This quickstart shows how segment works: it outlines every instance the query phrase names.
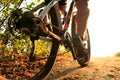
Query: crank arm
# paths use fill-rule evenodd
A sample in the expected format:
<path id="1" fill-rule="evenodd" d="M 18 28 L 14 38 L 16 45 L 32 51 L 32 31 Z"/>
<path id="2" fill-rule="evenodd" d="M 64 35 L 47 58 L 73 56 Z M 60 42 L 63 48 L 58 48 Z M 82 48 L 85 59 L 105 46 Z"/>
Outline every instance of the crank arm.
<path id="1" fill-rule="evenodd" d="M 62 40 L 58 35 L 50 31 L 48 31 L 48 35 L 57 40 L 60 41 Z"/>

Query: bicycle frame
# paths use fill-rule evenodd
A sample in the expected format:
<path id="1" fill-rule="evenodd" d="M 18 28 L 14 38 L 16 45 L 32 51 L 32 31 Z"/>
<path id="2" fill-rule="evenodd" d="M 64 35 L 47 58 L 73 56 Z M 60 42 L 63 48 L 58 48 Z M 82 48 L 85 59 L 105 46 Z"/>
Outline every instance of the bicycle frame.
<path id="1" fill-rule="evenodd" d="M 45 7 L 45 9 L 37 16 L 40 17 L 43 20 L 47 12 L 48 13 L 50 9 L 53 7 L 56 3 L 61 0 L 53 0 Z M 64 22 L 64 29 L 67 23 L 69 23 L 70 22 L 71 14 L 72 14 L 73 6 L 74 5 L 74 1 L 71 2 L 67 15 L 65 16 L 67 18 L 67 21 Z M 39 5 L 32 9 L 31 11 L 34 12 L 40 8 L 42 8 L 45 5 L 45 2 L 40 3 Z M 69 20 L 69 21 L 68 21 Z"/>
<path id="2" fill-rule="evenodd" d="M 51 1 L 50 2 L 45 8 L 46 9 L 42 9 L 44 10 L 37 16 L 42 20 L 44 19 L 46 15 L 53 6 L 59 1 L 61 0 L 53 0 Z M 45 2 L 43 2 L 41 3 L 30 11 L 34 12 L 41 8 L 45 5 Z M 60 41 L 61 40 L 59 36 L 49 31 L 49 34 L 53 36 L 53 38 L 54 38 Z M 44 39 L 46 38 L 43 37 L 39 37 Z M 70 14 L 69 12 L 68 16 Z"/>
<path id="3" fill-rule="evenodd" d="M 67 30 L 68 28 L 68 26 L 70 22 L 70 18 L 71 19 L 73 14 L 71 13 L 73 12 L 72 9 L 73 11 L 74 1 L 72 1 L 68 10 L 68 12 L 66 16 L 65 15 L 66 20 L 63 25 L 64 26 L 63 31 L 64 29 Z M 39 17 L 43 20 L 46 15 L 53 6 L 59 1 L 61 0 L 53 0 L 44 8 L 46 9 L 42 9 L 44 10 L 37 16 Z M 67 43 L 69 46 L 73 56 L 74 60 L 77 58 L 74 50 L 73 45 L 71 42 L 71 38 L 70 41 L 68 38 L 68 43 Z M 49 35 L 51 35 L 51 36 L 59 41 L 63 40 L 61 38 L 61 37 L 54 33 L 50 31 L 49 30 Z M 35 11 L 44 6 L 45 3 L 44 2 L 40 4 L 31 10 L 32 11 L 34 12 Z M 46 39 L 46 37 L 41 36 L 38 38 L 43 39 L 49 41 L 51 41 L 51 39 L 49 38 Z M 71 37 L 70 34 L 69 37 Z M 62 30 L 62 29 L 61 28 L 61 30 Z"/>
<path id="4" fill-rule="evenodd" d="M 61 0 L 52 0 L 47 6 L 38 16 L 43 20 L 46 14 L 46 12 L 47 14 L 49 10 L 59 1 Z"/>
<path id="5" fill-rule="evenodd" d="M 39 17 L 43 20 L 46 14 L 47 13 L 48 13 L 51 8 L 59 1 L 61 0 L 54 0 L 50 1 L 50 2 L 46 7 L 38 16 Z M 34 11 L 33 12 L 37 10 L 45 5 L 45 2 L 41 3 L 37 6 L 30 11 Z"/>

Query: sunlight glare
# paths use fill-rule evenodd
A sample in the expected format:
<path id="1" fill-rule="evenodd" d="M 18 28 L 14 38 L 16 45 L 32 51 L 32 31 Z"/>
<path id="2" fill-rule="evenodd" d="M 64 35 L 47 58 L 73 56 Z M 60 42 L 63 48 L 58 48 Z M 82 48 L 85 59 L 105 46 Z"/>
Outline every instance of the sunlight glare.
<path id="1" fill-rule="evenodd" d="M 119 2 L 120 4 L 120 0 L 89 0 L 90 16 L 89 15 L 88 26 L 90 34 L 91 42 L 91 51 L 92 56 L 99 57 L 109 56 L 113 56 L 115 52 L 119 52 L 120 50 L 120 36 L 119 38 L 120 30 L 119 31 L 120 23 L 120 9 L 119 9 L 120 7 Z"/>

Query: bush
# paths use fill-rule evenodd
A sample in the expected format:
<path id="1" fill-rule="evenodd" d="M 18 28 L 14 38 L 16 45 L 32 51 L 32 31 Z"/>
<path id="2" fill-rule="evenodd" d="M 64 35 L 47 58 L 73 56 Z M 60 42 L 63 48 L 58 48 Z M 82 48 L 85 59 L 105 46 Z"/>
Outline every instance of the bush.
<path id="1" fill-rule="evenodd" d="M 115 55 L 116 57 L 120 57 L 120 52 L 116 52 Z"/>

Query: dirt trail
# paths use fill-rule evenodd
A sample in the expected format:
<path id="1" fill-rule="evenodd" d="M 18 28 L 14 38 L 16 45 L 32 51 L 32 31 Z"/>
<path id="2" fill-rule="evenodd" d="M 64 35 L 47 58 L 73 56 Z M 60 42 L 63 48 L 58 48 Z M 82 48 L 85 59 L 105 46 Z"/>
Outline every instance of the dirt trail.
<path id="1" fill-rule="evenodd" d="M 120 57 L 108 57 L 94 58 L 92 57 L 88 66 L 83 68 L 81 68 L 77 62 L 73 60 L 71 56 L 62 56 L 64 57 L 59 57 L 57 60 L 55 65 L 49 77 L 48 76 L 48 80 L 120 80 Z"/>

